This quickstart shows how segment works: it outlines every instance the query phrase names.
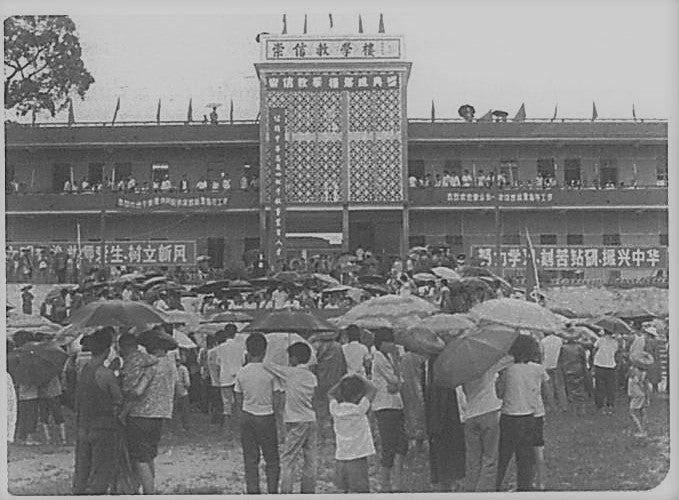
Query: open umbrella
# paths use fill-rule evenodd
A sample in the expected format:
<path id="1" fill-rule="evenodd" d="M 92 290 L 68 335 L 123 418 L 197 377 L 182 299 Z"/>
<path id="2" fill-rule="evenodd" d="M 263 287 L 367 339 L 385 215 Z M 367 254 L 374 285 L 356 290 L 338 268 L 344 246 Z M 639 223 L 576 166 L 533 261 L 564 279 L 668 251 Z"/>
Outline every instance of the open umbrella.
<path id="1" fill-rule="evenodd" d="M 516 299 L 506 298 L 501 299 L 492 299 L 475 305 L 469 312 L 470 316 L 478 322 L 496 323 L 516 328 L 545 331 L 558 331 L 563 325 L 556 316 L 549 310 L 535 303 Z"/>
<path id="2" fill-rule="evenodd" d="M 199 314 L 187 311 L 175 310 L 172 310 L 164 312 L 165 318 L 165 322 L 172 324 L 181 324 L 191 326 L 196 326 L 200 324 L 201 318 Z"/>
<path id="3" fill-rule="evenodd" d="M 363 284 L 380 285 L 384 285 L 386 281 L 385 277 L 378 275 L 364 275 L 358 277 L 359 283 Z"/>
<path id="4" fill-rule="evenodd" d="M 496 276 L 490 269 L 486 267 L 474 266 L 462 266 L 457 269 L 458 274 L 462 277 L 478 277 L 482 276 L 491 277 L 495 278 Z"/>
<path id="5" fill-rule="evenodd" d="M 431 315 L 439 310 L 435 305 L 423 299 L 412 295 L 408 296 L 394 295 L 383 295 L 385 296 L 373 298 L 359 304 L 347 312 L 342 318 L 352 322 L 360 318 L 383 317 L 390 319 L 407 316 L 414 316 L 423 317 Z"/>
<path id="6" fill-rule="evenodd" d="M 162 282 L 153 285 L 145 291 L 149 294 L 160 293 L 164 291 L 178 291 L 186 289 L 183 286 L 173 282 Z"/>
<path id="7" fill-rule="evenodd" d="M 417 282 L 423 282 L 436 281 L 438 278 L 434 274 L 423 272 L 419 273 L 417 273 L 413 275 L 413 279 Z"/>
<path id="8" fill-rule="evenodd" d="M 466 314 L 453 314 L 441 313 L 430 316 L 424 318 L 419 321 L 418 326 L 429 329 L 435 333 L 447 343 L 451 341 L 466 331 L 476 327 L 476 323 Z"/>
<path id="9" fill-rule="evenodd" d="M 561 315 L 567 318 L 573 319 L 578 317 L 578 314 L 570 308 L 565 306 L 552 306 L 554 307 L 550 307 L 550 309 L 553 313 Z"/>
<path id="10" fill-rule="evenodd" d="M 643 306 L 637 304 L 633 304 L 628 307 L 617 310 L 612 315 L 623 320 L 642 323 L 641 322 L 651 321 L 658 317 Z"/>
<path id="11" fill-rule="evenodd" d="M 131 283 L 136 282 L 142 280 L 147 277 L 143 274 L 138 272 L 134 272 L 130 273 L 124 274 L 112 280 L 112 283 Z"/>
<path id="12" fill-rule="evenodd" d="M 211 315 L 206 319 L 201 321 L 201 323 L 223 323 L 246 322 L 251 322 L 254 318 L 250 315 L 244 312 L 238 311 L 224 311 L 222 312 L 218 312 Z"/>
<path id="13" fill-rule="evenodd" d="M 420 326 L 415 326 L 405 329 L 396 329 L 394 335 L 394 340 L 396 344 L 401 345 L 413 352 L 426 356 L 431 356 L 440 353 L 445 347 L 444 341 L 434 332 L 428 328 Z"/>
<path id="14" fill-rule="evenodd" d="M 335 326 L 324 319 L 317 317 L 313 313 L 305 311 L 289 311 L 285 310 L 281 311 L 276 310 L 269 313 L 257 320 L 249 324 L 243 331 L 268 333 L 269 332 L 293 332 L 308 336 L 314 333 L 325 331 L 332 331 L 337 330 Z"/>
<path id="15" fill-rule="evenodd" d="M 592 320 L 593 324 L 598 326 L 609 332 L 616 334 L 623 335 L 632 334 L 632 329 L 629 325 L 619 318 L 612 316 L 601 316 L 603 317 L 596 318 Z"/>
<path id="16" fill-rule="evenodd" d="M 391 290 L 387 286 L 383 284 L 372 284 L 369 283 L 361 285 L 361 289 L 374 295 L 386 295 L 391 294 Z"/>
<path id="17" fill-rule="evenodd" d="M 72 325 L 68 325 L 63 327 L 55 334 L 54 341 L 57 345 L 66 346 L 72 346 L 74 345 L 74 341 L 85 335 L 90 335 L 99 328 L 98 326 L 82 327 Z M 78 350 L 81 349 L 79 345 L 73 346 Z"/>
<path id="18" fill-rule="evenodd" d="M 437 385 L 453 388 L 470 381 L 477 379 L 502 358 L 509 350 L 518 335 L 518 330 L 501 325 L 494 324 L 477 327 L 467 332 L 448 344 L 437 357 L 434 363 L 434 380 Z"/>
<path id="19" fill-rule="evenodd" d="M 267 346 L 264 362 L 269 362 L 285 366 L 288 366 L 288 356 L 287 351 L 288 347 L 295 343 L 300 342 L 307 344 L 311 349 L 311 357 L 308 363 L 310 365 L 316 364 L 316 359 L 314 350 L 310 343 L 298 334 L 291 332 L 271 332 L 266 334 Z"/>
<path id="20" fill-rule="evenodd" d="M 321 289 L 321 293 L 329 293 L 346 292 L 352 289 L 352 287 L 345 285 L 334 285 L 336 286 L 331 286 L 322 290 Z"/>
<path id="21" fill-rule="evenodd" d="M 296 283 L 304 281 L 304 277 L 301 273 L 294 271 L 282 271 L 273 275 L 273 279 L 280 282 L 289 283 Z"/>
<path id="22" fill-rule="evenodd" d="M 212 280 L 200 285 L 192 288 L 191 291 L 201 294 L 208 294 L 217 292 L 224 288 L 229 286 L 230 280 Z"/>
<path id="23" fill-rule="evenodd" d="M 133 327 L 135 326 L 142 327 L 152 324 L 158 324 L 166 321 L 164 314 L 146 303 L 138 301 L 108 300 L 99 300 L 86 305 L 73 314 L 70 319 L 70 324 L 80 327 L 92 326 Z"/>
<path id="24" fill-rule="evenodd" d="M 316 280 L 327 285 L 332 286 L 340 285 L 340 281 L 335 278 L 327 274 L 319 273 L 312 273 L 312 277 Z"/>
<path id="25" fill-rule="evenodd" d="M 462 277 L 454 270 L 444 266 L 438 266 L 440 267 L 435 267 L 431 269 L 431 273 L 437 276 L 442 279 L 445 279 L 451 281 L 458 280 Z"/>
<path id="26" fill-rule="evenodd" d="M 155 277 L 148 278 L 143 281 L 139 286 L 143 289 L 147 289 L 155 285 L 169 281 L 169 279 L 165 276 L 153 276 Z"/>
<path id="27" fill-rule="evenodd" d="M 173 337 L 177 343 L 179 347 L 185 349 L 190 349 L 198 347 L 184 332 L 177 330 L 173 330 Z"/>
<path id="28" fill-rule="evenodd" d="M 67 353 L 51 342 L 30 342 L 10 352 L 7 357 L 7 368 L 15 382 L 32 385 L 41 385 L 60 374 L 68 357 Z"/>
<path id="29" fill-rule="evenodd" d="M 42 328 L 49 329 L 53 327 L 60 328 L 61 326 L 51 321 L 43 316 L 37 316 L 25 314 L 17 311 L 10 311 L 6 317 L 6 324 L 8 329 L 21 329 L 36 330 Z"/>

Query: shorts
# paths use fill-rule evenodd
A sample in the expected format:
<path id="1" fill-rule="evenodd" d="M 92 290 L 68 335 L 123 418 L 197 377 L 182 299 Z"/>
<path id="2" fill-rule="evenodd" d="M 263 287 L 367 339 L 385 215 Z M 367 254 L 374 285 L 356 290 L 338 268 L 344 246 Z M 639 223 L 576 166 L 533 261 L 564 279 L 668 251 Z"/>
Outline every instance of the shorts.
<path id="1" fill-rule="evenodd" d="M 532 437 L 533 445 L 535 447 L 540 447 L 544 446 L 544 417 L 534 417 Z"/>
<path id="2" fill-rule="evenodd" d="M 39 398 L 39 418 L 41 423 L 46 424 L 50 424 L 50 415 L 51 415 L 55 424 L 60 424 L 64 423 L 64 418 L 62 414 L 61 403 L 61 397 L 53 397 L 51 398 Z"/>
<path id="3" fill-rule="evenodd" d="M 165 419 L 160 418 L 128 417 L 125 431 L 130 459 L 134 462 L 150 462 L 158 455 L 158 447 L 161 435 L 163 420 Z"/>
<path id="4" fill-rule="evenodd" d="M 337 460 L 335 471 L 335 486 L 343 493 L 369 493 L 369 473 L 367 457 L 350 460 Z"/>
<path id="5" fill-rule="evenodd" d="M 382 409 L 374 412 L 377 422 L 381 442 L 382 456 L 381 462 L 382 466 L 389 468 L 393 466 L 394 458 L 396 454 L 406 456 L 408 449 L 408 439 L 405 430 L 405 426 L 404 413 L 402 409 Z"/>

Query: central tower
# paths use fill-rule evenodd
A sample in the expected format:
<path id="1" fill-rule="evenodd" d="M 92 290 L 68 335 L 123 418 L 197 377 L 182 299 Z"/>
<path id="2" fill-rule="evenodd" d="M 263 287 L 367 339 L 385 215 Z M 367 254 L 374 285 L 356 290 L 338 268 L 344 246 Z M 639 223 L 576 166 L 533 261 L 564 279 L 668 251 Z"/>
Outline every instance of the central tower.
<path id="1" fill-rule="evenodd" d="M 260 202 L 262 227 L 266 226 L 260 241 L 268 241 L 269 262 L 276 266 L 285 258 L 287 214 L 288 210 L 342 212 L 342 240 L 344 251 L 365 243 L 351 239 L 374 241 L 380 220 L 374 215 L 364 217 L 377 211 L 391 221 L 400 220 L 400 242 L 389 253 L 404 253 L 407 242 L 407 120 L 406 107 L 407 85 L 411 64 L 404 61 L 403 39 L 399 36 L 362 34 L 345 36 L 285 35 L 261 35 L 261 62 L 255 64 L 260 82 L 260 140 L 261 176 Z M 363 224 L 362 229 L 350 232 L 350 225 Z"/>

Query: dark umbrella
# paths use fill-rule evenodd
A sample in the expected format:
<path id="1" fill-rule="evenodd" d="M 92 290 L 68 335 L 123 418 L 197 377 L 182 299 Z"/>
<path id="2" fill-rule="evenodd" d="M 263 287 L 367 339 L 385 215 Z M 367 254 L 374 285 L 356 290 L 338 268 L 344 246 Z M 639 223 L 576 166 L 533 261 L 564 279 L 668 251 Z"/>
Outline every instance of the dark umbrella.
<path id="1" fill-rule="evenodd" d="M 138 327 L 142 328 L 151 324 L 157 324 L 165 322 L 165 318 L 161 312 L 147 304 L 140 301 L 106 300 L 100 300 L 88 304 L 75 312 L 70 319 L 71 324 L 80 327 L 96 326 L 129 327 Z"/>
<path id="2" fill-rule="evenodd" d="M 230 288 L 239 287 L 244 288 L 242 287 L 247 287 L 252 288 L 252 286 L 250 282 L 246 280 L 238 279 L 233 280 L 229 281 L 228 287 Z"/>
<path id="3" fill-rule="evenodd" d="M 434 363 L 434 379 L 436 384 L 450 388 L 454 388 L 469 381 L 477 379 L 504 356 L 509 350 L 518 335 L 518 330 L 501 325 L 493 324 L 472 329 L 450 342 L 437 357 Z"/>
<path id="4" fill-rule="evenodd" d="M 611 333 L 623 335 L 631 334 L 633 329 L 622 320 L 613 316 L 603 316 L 592 320 L 593 324 L 598 326 Z"/>
<path id="5" fill-rule="evenodd" d="M 365 284 L 359 287 L 373 294 L 382 295 L 386 295 L 392 293 L 385 285 L 373 284 Z"/>
<path id="6" fill-rule="evenodd" d="M 147 289 L 155 285 L 169 281 L 168 277 L 162 276 L 155 276 L 147 279 L 142 282 L 139 286 L 143 289 Z"/>
<path id="7" fill-rule="evenodd" d="M 221 289 L 229 286 L 230 280 L 212 280 L 191 289 L 194 293 L 205 294 L 214 293 L 220 291 Z"/>
<path id="8" fill-rule="evenodd" d="M 473 266 L 461 266 L 456 269 L 459 275 L 463 277 L 479 277 L 483 276 L 495 278 L 497 277 L 491 270 L 485 267 Z"/>
<path id="9" fill-rule="evenodd" d="M 280 282 L 291 283 L 302 282 L 306 278 L 301 274 L 295 271 L 282 271 L 274 274 L 272 278 Z"/>
<path id="10" fill-rule="evenodd" d="M 577 318 L 579 317 L 577 313 L 571 309 L 567 307 L 563 306 L 555 306 L 550 308 L 550 309 L 553 313 L 558 314 L 565 317 L 570 319 Z"/>
<path id="11" fill-rule="evenodd" d="M 7 368 L 16 383 L 34 385 L 41 385 L 47 382 L 54 377 L 59 375 L 62 371 L 68 355 L 54 343 L 44 343 L 30 342 L 10 352 L 7 358 Z"/>
<path id="12" fill-rule="evenodd" d="M 280 282 L 270 277 L 263 277 L 259 278 L 251 279 L 250 282 L 253 286 L 262 287 L 270 287 L 278 285 Z"/>
<path id="13" fill-rule="evenodd" d="M 386 281 L 384 277 L 380 275 L 363 275 L 365 276 L 360 276 L 358 277 L 358 281 L 363 284 L 370 284 L 383 285 Z"/>
<path id="14" fill-rule="evenodd" d="M 85 292 L 109 286 L 111 284 L 107 281 L 99 282 L 93 282 L 92 281 L 81 284 L 78 288 L 74 289 L 78 292 Z"/>
<path id="15" fill-rule="evenodd" d="M 627 308 L 615 311 L 612 315 L 623 320 L 641 323 L 655 319 L 658 317 L 645 308 L 639 305 L 633 305 Z"/>
<path id="16" fill-rule="evenodd" d="M 248 322 L 253 321 L 254 318 L 250 315 L 246 313 L 238 311 L 227 311 L 223 312 L 216 313 L 210 316 L 205 320 L 201 321 L 201 323 L 223 323 L 244 322 Z"/>
<path id="17" fill-rule="evenodd" d="M 292 332 L 308 336 L 314 333 L 328 331 L 335 331 L 336 327 L 325 320 L 314 315 L 313 313 L 304 311 L 273 311 L 245 327 L 243 331 L 268 333 L 269 332 Z"/>

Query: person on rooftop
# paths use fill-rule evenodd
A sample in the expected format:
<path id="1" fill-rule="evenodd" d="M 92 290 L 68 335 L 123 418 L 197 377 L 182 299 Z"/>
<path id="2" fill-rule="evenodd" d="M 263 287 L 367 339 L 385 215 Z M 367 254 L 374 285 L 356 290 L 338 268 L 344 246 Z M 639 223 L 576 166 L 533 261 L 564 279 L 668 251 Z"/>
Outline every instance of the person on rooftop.
<path id="1" fill-rule="evenodd" d="M 218 124 L 218 119 L 217 108 L 218 107 L 214 106 L 209 116 L 211 125 L 212 124 Z"/>

